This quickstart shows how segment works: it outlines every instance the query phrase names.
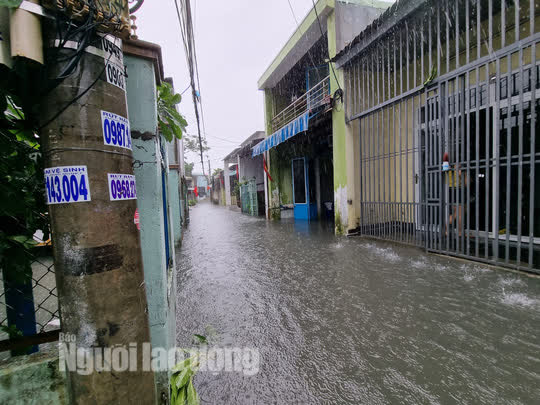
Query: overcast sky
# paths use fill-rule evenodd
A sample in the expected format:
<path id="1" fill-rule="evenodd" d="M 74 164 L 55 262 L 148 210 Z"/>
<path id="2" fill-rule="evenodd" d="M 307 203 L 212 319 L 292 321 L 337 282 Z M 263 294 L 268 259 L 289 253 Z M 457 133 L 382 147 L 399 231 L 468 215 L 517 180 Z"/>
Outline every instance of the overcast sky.
<path id="1" fill-rule="evenodd" d="M 263 93 L 257 89 L 257 81 L 297 27 L 287 0 L 237 0 L 230 2 L 210 0 L 192 0 L 196 48 L 199 68 L 201 95 L 205 119 L 206 137 L 211 148 L 209 154 L 212 171 L 217 167 L 223 168 L 223 158 L 241 142 L 257 130 L 264 130 Z M 173 0 L 147 0 L 136 14 L 139 39 L 157 43 L 162 47 L 165 76 L 173 78 L 176 92 L 183 92 L 190 82 L 175 8 Z M 197 132 L 190 90 L 185 93 L 179 109 L 189 121 L 188 133 L 193 134 Z M 312 7 L 312 0 L 289 0 L 299 23 Z M 188 162 L 196 161 L 195 171 L 200 172 L 200 158 L 189 155 Z"/>

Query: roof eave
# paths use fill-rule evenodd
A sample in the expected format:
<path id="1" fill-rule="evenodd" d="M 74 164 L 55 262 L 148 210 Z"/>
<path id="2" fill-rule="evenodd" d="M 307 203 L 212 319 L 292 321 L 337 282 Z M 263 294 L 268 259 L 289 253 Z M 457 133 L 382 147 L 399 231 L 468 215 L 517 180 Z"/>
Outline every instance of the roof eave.
<path id="1" fill-rule="evenodd" d="M 268 83 L 274 73 L 281 65 L 287 57 L 296 47 L 301 47 L 300 42 L 309 30 L 316 26 L 313 24 L 318 24 L 317 17 L 318 13 L 319 18 L 326 18 L 330 12 L 335 6 L 335 0 L 318 0 L 316 6 L 317 14 L 313 8 L 309 12 L 293 33 L 289 39 L 279 52 L 265 71 L 258 81 L 258 88 L 262 90 L 273 86 L 268 86 Z M 309 47 L 302 53 L 306 54 Z"/>
<path id="2" fill-rule="evenodd" d="M 361 53 L 374 42 L 382 37 L 399 23 L 413 13 L 428 0 L 401 0 L 390 7 L 378 18 L 375 20 L 364 30 L 347 46 L 334 58 L 337 67 L 340 68 L 349 62 L 353 58 Z"/>

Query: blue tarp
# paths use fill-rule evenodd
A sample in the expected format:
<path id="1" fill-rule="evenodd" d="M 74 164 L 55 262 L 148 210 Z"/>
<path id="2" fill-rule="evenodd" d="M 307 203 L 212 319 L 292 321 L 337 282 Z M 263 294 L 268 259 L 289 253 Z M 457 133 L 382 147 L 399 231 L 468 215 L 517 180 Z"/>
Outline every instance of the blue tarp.
<path id="1" fill-rule="evenodd" d="M 309 112 L 306 112 L 276 132 L 253 147 L 252 153 L 252 157 L 259 155 L 287 140 L 301 132 L 308 131 Z"/>

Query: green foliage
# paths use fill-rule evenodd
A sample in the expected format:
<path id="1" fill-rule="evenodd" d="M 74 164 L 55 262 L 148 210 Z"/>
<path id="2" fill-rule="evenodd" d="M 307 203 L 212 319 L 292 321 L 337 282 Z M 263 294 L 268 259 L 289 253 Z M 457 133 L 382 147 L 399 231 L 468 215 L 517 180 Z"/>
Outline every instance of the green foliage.
<path id="1" fill-rule="evenodd" d="M 203 344 L 207 344 L 208 342 L 206 337 L 202 335 L 197 334 L 193 334 L 194 338 L 196 339 L 198 343 Z"/>
<path id="2" fill-rule="evenodd" d="M 233 192 L 236 196 L 237 194 L 237 198 L 240 198 L 240 192 L 241 186 L 248 184 L 250 182 L 246 179 L 245 175 L 240 182 L 236 182 L 235 186 L 234 184 Z"/>
<path id="3" fill-rule="evenodd" d="M 437 76 L 437 67 L 434 65 L 433 65 L 429 76 L 426 80 L 423 85 L 425 87 L 429 85 Z"/>
<path id="4" fill-rule="evenodd" d="M 197 136 L 192 135 L 188 134 L 185 134 L 184 139 L 184 149 L 193 153 L 198 154 L 200 153 L 200 149 L 199 140 Z M 202 147 L 203 153 L 205 153 L 210 150 L 210 149 L 207 144 L 206 138 L 202 138 Z"/>
<path id="5" fill-rule="evenodd" d="M 194 167 L 194 163 L 190 163 L 186 162 L 184 164 L 185 175 L 186 177 L 190 177 L 192 176 L 192 172 Z"/>
<path id="6" fill-rule="evenodd" d="M 196 405 L 200 404 L 200 401 L 193 384 L 193 378 L 199 368 L 200 364 L 199 354 L 192 354 L 191 356 L 174 367 L 170 381 L 171 395 L 171 405 Z"/>
<path id="7" fill-rule="evenodd" d="M 196 200 L 189 200 L 188 204 L 190 205 L 188 206 L 194 206 L 198 203 L 197 202 Z"/>
<path id="8" fill-rule="evenodd" d="M 179 363 L 172 369 L 172 374 L 170 379 L 171 405 L 200 405 L 200 400 L 193 384 L 193 379 L 200 367 L 200 363 L 207 360 L 198 352 L 191 352 L 185 349 L 184 352 L 191 355 Z M 208 342 L 205 336 L 195 334 L 194 337 L 199 344 L 206 345 Z"/>
<path id="9" fill-rule="evenodd" d="M 33 234 L 40 228 L 44 233 L 44 240 L 48 239 L 48 222 L 45 214 L 47 210 L 44 195 L 43 161 L 38 140 L 36 136 L 37 124 L 32 122 L 16 103 L 16 96 L 12 94 L 8 95 L 4 88 L 0 88 L 0 107 L 3 113 L 0 117 L 0 177 L 2 181 L 0 185 L 0 244 L 0 267 L 6 277 L 13 282 L 27 282 L 31 276 L 31 265 L 33 258 L 32 248 L 38 243 L 33 240 Z"/>
<path id="10" fill-rule="evenodd" d="M 174 136 L 180 140 L 188 124 L 184 117 L 176 110 L 176 105 L 181 102 L 181 95 L 174 92 L 172 87 L 168 82 L 163 82 L 158 88 L 157 108 L 159 128 L 167 141 L 171 142 Z"/>
<path id="11" fill-rule="evenodd" d="M 0 331 L 4 332 L 4 333 L 8 334 L 8 335 L 10 339 L 14 339 L 23 337 L 23 333 L 14 325 L 7 326 L 5 325 L 1 325 L 0 327 Z"/>
<path id="12" fill-rule="evenodd" d="M 223 170 L 220 168 L 216 168 L 215 170 L 214 168 L 213 175 L 214 176 L 215 176 L 219 174 L 221 174 L 219 173 Z"/>

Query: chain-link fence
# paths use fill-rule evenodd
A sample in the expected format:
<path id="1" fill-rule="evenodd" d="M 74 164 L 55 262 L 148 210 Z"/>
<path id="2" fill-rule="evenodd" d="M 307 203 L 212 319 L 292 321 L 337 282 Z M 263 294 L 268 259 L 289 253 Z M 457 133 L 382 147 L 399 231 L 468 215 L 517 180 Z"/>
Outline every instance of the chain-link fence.
<path id="1" fill-rule="evenodd" d="M 0 340 L 3 349 L 19 346 L 18 341 L 37 342 L 50 339 L 51 333 L 60 328 L 60 318 L 53 259 L 50 255 L 50 247 L 40 243 L 35 249 L 31 264 L 31 277 L 18 277 L 14 280 L 2 270 L 2 279 L 0 283 Z M 32 339 L 25 339 L 25 337 L 32 337 Z"/>
<path id="2" fill-rule="evenodd" d="M 10 355 L 26 354 L 39 350 L 40 345 L 57 339 L 60 326 L 59 307 L 49 231 L 49 221 L 45 199 L 45 189 L 43 177 L 43 160 L 39 138 L 25 119 L 25 114 L 12 98 L 5 97 L 7 107 L 0 119 L 0 193 L 1 197 L 0 202 L 0 358 L 6 358 Z"/>

